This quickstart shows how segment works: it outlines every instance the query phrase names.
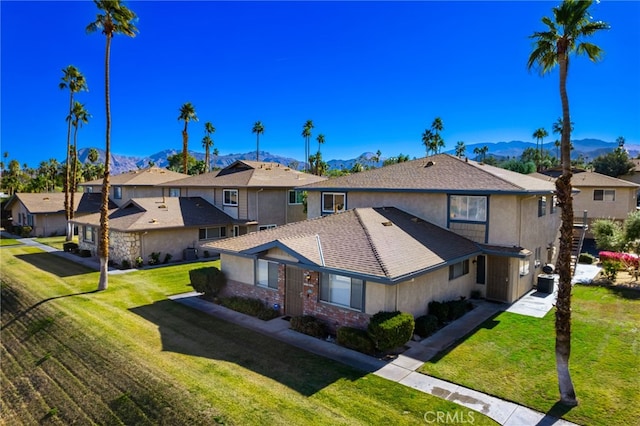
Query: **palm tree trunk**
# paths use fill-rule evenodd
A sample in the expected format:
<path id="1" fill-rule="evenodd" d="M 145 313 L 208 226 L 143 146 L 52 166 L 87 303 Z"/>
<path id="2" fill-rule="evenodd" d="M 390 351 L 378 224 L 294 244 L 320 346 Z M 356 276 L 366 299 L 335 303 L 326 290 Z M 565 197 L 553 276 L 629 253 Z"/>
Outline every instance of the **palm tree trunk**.
<path id="1" fill-rule="evenodd" d="M 210 162 L 209 145 L 206 145 L 205 150 L 205 173 L 209 172 L 210 170 Z"/>
<path id="2" fill-rule="evenodd" d="M 70 155 L 71 122 L 71 113 L 73 106 L 73 93 L 71 87 L 69 87 L 70 93 L 70 104 L 68 125 L 67 146 L 66 160 L 65 171 L 64 190 L 65 194 L 64 206 L 65 210 L 65 217 L 67 221 L 66 228 L 66 241 L 71 241 L 72 239 L 71 225 L 69 221 L 70 219 L 69 196 L 69 189 L 70 171 L 69 167 Z"/>
<path id="3" fill-rule="evenodd" d="M 578 405 L 569 370 L 569 362 L 571 347 L 571 258 L 573 231 L 573 215 L 570 154 L 570 126 L 563 124 L 561 141 L 562 159 L 562 175 L 556 182 L 559 202 L 562 207 L 562 221 L 560 233 L 560 246 L 557 264 L 559 273 L 559 285 L 556 306 L 556 342 L 555 346 L 556 364 L 561 403 L 572 406 Z M 563 115 L 563 123 L 570 123 L 568 95 L 566 89 L 566 83 L 568 67 L 568 60 L 565 54 L 559 51 L 560 81 L 560 92 Z"/>
<path id="4" fill-rule="evenodd" d="M 188 138 L 187 127 L 187 123 L 185 120 L 185 127 L 183 131 L 182 130 L 183 142 L 183 172 L 184 174 L 188 174 L 188 160 L 187 162 L 188 156 Z"/>
<path id="5" fill-rule="evenodd" d="M 74 217 L 75 196 L 77 177 L 77 137 L 78 129 L 77 124 L 74 131 L 74 143 L 72 147 L 72 157 L 73 161 L 71 177 L 71 184 L 69 187 L 70 196 L 69 209 L 69 218 L 71 221 Z M 73 239 L 73 225 L 69 222 L 69 227 L 71 231 L 71 236 Z"/>
<path id="6" fill-rule="evenodd" d="M 105 89 L 106 111 L 106 133 L 105 154 L 104 173 L 101 197 L 100 222 L 99 249 L 100 271 L 100 275 L 98 287 L 99 292 L 108 288 L 108 267 L 109 245 L 108 211 L 109 201 L 109 187 L 110 183 L 109 179 L 110 171 L 110 133 L 111 125 L 110 102 L 110 87 L 109 72 L 111 35 L 107 34 L 106 39 L 105 70 Z"/>
<path id="7" fill-rule="evenodd" d="M 256 161 L 259 161 L 259 133 L 257 133 L 257 137 L 256 154 Z"/>

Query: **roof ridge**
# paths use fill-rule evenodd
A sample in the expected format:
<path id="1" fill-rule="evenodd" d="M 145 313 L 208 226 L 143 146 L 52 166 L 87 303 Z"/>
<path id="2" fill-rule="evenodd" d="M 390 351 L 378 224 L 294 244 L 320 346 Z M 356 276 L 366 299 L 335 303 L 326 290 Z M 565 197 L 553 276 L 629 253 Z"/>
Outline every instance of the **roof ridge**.
<path id="1" fill-rule="evenodd" d="M 363 208 L 355 208 L 353 211 L 365 234 L 367 238 L 367 241 L 372 250 L 377 261 L 384 273 L 388 279 L 391 275 L 389 269 L 383 261 L 381 256 L 376 247 L 373 243 L 371 234 L 368 228 L 361 218 L 359 211 Z M 372 210 L 376 213 L 379 214 L 374 208 L 367 208 Z"/>

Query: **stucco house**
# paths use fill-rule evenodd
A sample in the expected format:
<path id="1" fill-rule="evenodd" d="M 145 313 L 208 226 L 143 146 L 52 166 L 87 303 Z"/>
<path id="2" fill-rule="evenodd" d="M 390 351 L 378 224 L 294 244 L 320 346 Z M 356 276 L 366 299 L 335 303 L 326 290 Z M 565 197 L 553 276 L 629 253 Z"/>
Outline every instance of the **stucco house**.
<path id="1" fill-rule="evenodd" d="M 12 225 L 17 226 L 32 226 L 31 236 L 44 237 L 66 234 L 66 219 L 64 207 L 65 194 L 60 192 L 55 193 L 15 193 L 6 204 L 5 209 L 11 211 Z M 101 202 L 99 193 L 92 194 L 74 193 L 74 211 L 77 216 L 93 213 L 99 211 Z"/>
<path id="2" fill-rule="evenodd" d="M 444 154 L 429 157 L 315 183 L 298 188 L 307 191 L 308 221 L 206 245 L 222 253 L 222 268 L 230 278 L 229 292 L 256 296 L 281 305 L 285 313 L 302 313 L 331 319 L 334 325 L 362 325 L 372 313 L 382 310 L 404 310 L 417 315 L 424 314 L 429 301 L 469 296 L 474 289 L 489 300 L 512 302 L 532 289 L 543 264 L 555 262 L 561 213 L 555 204 L 553 183 L 502 169 Z M 347 295 L 358 300 L 362 294 L 362 301 L 353 305 Z"/>
<path id="3" fill-rule="evenodd" d="M 301 172 L 278 163 L 238 160 L 221 170 L 160 184 L 157 186 L 165 188 L 165 194 L 172 190 L 179 191 L 179 195 L 189 197 L 199 196 L 216 206 L 235 219 L 237 223 L 231 235 L 242 235 L 253 231 L 266 229 L 306 219 L 304 208 L 304 193 L 294 188 L 307 184 L 326 180 L 326 178 Z"/>
<path id="4" fill-rule="evenodd" d="M 632 159 L 629 160 L 634 164 L 634 168 L 627 174 L 618 177 L 620 179 L 638 184 L 640 184 L 640 159 L 636 158 Z"/>
<path id="5" fill-rule="evenodd" d="M 572 169 L 572 184 L 574 191 L 573 199 L 574 215 L 578 222 L 583 221 L 583 212 L 586 212 L 588 226 L 595 220 L 602 218 L 608 218 L 623 222 L 630 213 L 636 211 L 638 190 L 640 185 L 635 183 L 594 172 L 581 169 Z M 561 174 L 561 170 L 551 169 L 530 175 L 555 184 L 556 178 Z M 587 238 L 593 237 L 587 230 Z"/>
<path id="6" fill-rule="evenodd" d="M 135 198 L 156 197 L 161 197 L 165 195 L 169 197 L 176 197 L 180 196 L 180 191 L 169 186 L 166 189 L 157 185 L 185 178 L 190 175 L 171 171 L 167 169 L 156 167 L 149 167 L 149 168 L 132 171 L 116 175 L 110 176 L 110 188 L 109 197 L 117 206 L 121 206 L 131 199 Z M 103 180 L 101 178 L 96 180 L 80 183 L 78 186 L 82 188 L 84 193 L 101 193 Z"/>
<path id="7" fill-rule="evenodd" d="M 120 265 L 125 260 L 132 265 L 137 257 L 141 257 L 146 264 L 153 252 L 159 252 L 161 262 L 168 253 L 172 260 L 188 260 L 206 255 L 201 249 L 204 243 L 227 237 L 234 227 L 235 220 L 200 197 L 149 197 L 131 199 L 118 208 L 112 210 L 109 215 L 109 259 Z M 100 213 L 75 218 L 74 222 L 79 228 L 79 249 L 89 250 L 93 256 L 98 256 Z"/>

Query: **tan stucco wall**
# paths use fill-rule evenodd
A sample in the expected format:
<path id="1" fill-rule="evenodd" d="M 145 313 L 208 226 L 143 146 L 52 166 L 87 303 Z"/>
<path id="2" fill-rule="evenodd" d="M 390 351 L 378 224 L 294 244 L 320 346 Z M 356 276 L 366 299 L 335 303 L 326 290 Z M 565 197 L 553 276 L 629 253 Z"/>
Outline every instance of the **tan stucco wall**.
<path id="1" fill-rule="evenodd" d="M 181 187 L 181 192 L 182 196 L 187 197 L 201 197 L 211 204 L 215 206 L 215 191 L 213 188 L 193 187 Z M 165 194 L 169 194 L 169 188 L 165 188 Z"/>
<path id="2" fill-rule="evenodd" d="M 247 190 L 248 199 L 248 214 L 250 218 L 258 221 L 260 225 L 275 225 L 280 226 L 286 224 L 287 191 L 283 189 L 252 189 Z"/>
<path id="3" fill-rule="evenodd" d="M 266 257 L 273 259 L 285 260 L 291 262 L 298 262 L 298 260 L 284 251 L 278 248 L 274 248 L 267 251 Z"/>
<path id="4" fill-rule="evenodd" d="M 65 235 L 66 231 L 66 219 L 64 213 L 56 213 L 46 214 L 42 213 L 33 215 L 33 229 L 31 235 L 38 237 L 47 237 L 55 235 Z M 11 207 L 12 223 L 15 225 L 27 226 L 26 216 L 30 214 L 22 203 L 18 201 Z M 20 218 L 22 218 L 22 223 L 20 222 Z"/>
<path id="5" fill-rule="evenodd" d="M 221 266 L 222 270 L 226 275 L 229 280 L 237 281 L 237 282 L 254 284 L 255 280 L 255 274 L 254 259 L 224 254 L 221 254 Z"/>
<path id="6" fill-rule="evenodd" d="M 597 187 L 576 187 L 580 192 L 574 195 L 574 211 L 576 217 L 582 217 L 582 212 L 586 210 L 588 219 L 609 218 L 622 220 L 626 219 L 628 214 L 636 210 L 636 196 L 637 192 L 636 188 L 625 188 L 617 187 L 613 188 Z M 594 189 L 610 189 L 615 190 L 615 201 L 593 201 Z"/>

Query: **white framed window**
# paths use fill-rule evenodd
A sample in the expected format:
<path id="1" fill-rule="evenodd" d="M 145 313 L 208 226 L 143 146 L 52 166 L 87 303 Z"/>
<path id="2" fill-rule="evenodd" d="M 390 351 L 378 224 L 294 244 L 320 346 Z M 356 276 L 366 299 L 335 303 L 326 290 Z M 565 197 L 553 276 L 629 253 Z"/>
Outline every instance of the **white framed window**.
<path id="1" fill-rule="evenodd" d="M 486 222 L 487 216 L 487 196 L 450 195 L 449 201 L 450 219 L 456 221 Z"/>
<path id="2" fill-rule="evenodd" d="M 171 197 L 180 197 L 181 193 L 180 188 L 169 188 L 169 192 L 168 196 Z"/>
<path id="3" fill-rule="evenodd" d="M 291 205 L 298 205 L 303 204 L 304 201 L 305 191 L 295 190 L 289 190 L 288 193 L 288 204 Z"/>
<path id="4" fill-rule="evenodd" d="M 595 201 L 614 202 L 615 200 L 615 190 L 610 189 L 604 190 L 595 189 L 594 192 L 593 200 Z"/>
<path id="5" fill-rule="evenodd" d="M 230 206 L 238 206 L 238 190 L 236 189 L 224 189 L 223 192 L 223 205 Z"/>
<path id="6" fill-rule="evenodd" d="M 538 217 L 545 216 L 546 214 L 546 196 L 540 196 L 538 199 Z"/>
<path id="7" fill-rule="evenodd" d="M 222 238 L 226 237 L 226 227 L 211 227 L 207 228 L 199 228 L 199 240 L 206 240 L 211 239 Z"/>
<path id="8" fill-rule="evenodd" d="M 265 260 L 261 259 L 258 259 L 256 267 L 256 285 L 262 287 L 276 289 L 278 288 L 278 263 Z"/>
<path id="9" fill-rule="evenodd" d="M 524 276 L 529 274 L 530 270 L 530 256 L 525 257 L 527 258 L 521 259 L 519 261 L 519 272 L 520 276 Z"/>
<path id="10" fill-rule="evenodd" d="M 455 279 L 469 273 L 469 261 L 468 259 L 449 266 L 449 280 Z"/>
<path id="11" fill-rule="evenodd" d="M 345 211 L 346 207 L 346 193 L 340 193 L 328 192 L 322 194 L 322 213 L 333 213 Z"/>
<path id="12" fill-rule="evenodd" d="M 115 186 L 113 187 L 114 193 L 114 199 L 122 199 L 122 187 L 120 186 Z"/>
<path id="13" fill-rule="evenodd" d="M 270 229 L 276 228 L 277 225 L 273 224 L 269 224 L 267 225 L 259 225 L 258 230 L 261 231 L 265 230 Z"/>
<path id="14" fill-rule="evenodd" d="M 84 226 L 84 228 L 83 241 L 88 242 L 95 243 L 95 228 L 90 226 Z"/>
<path id="15" fill-rule="evenodd" d="M 364 307 L 364 281 L 360 279 L 325 273 L 323 273 L 321 278 L 320 287 L 320 300 L 326 302 L 345 307 L 362 311 Z"/>

